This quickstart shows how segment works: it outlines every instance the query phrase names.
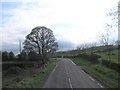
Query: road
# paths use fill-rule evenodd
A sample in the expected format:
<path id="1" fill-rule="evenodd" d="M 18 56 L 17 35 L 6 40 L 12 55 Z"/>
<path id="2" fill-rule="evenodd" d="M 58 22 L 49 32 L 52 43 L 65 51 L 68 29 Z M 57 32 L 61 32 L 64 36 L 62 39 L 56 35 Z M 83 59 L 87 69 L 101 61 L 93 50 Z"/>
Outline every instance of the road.
<path id="1" fill-rule="evenodd" d="M 103 88 L 103 86 L 96 80 L 83 71 L 79 66 L 75 65 L 75 63 L 73 63 L 70 59 L 66 59 L 64 58 L 56 64 L 56 66 L 48 78 L 44 86 L 42 87 L 45 88 Z"/>

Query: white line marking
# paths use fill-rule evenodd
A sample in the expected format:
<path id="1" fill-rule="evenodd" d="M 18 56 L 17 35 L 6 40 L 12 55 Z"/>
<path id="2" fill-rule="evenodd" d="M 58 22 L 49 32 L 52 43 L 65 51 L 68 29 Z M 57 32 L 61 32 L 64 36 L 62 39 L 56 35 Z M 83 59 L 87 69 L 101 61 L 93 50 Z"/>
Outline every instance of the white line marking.
<path id="1" fill-rule="evenodd" d="M 54 68 L 52 73 L 56 70 L 57 66 L 56 64 L 55 68 Z"/>
<path id="2" fill-rule="evenodd" d="M 99 82 L 98 84 L 102 89 L 103 87 Z"/>
<path id="3" fill-rule="evenodd" d="M 71 62 L 75 65 L 76 65 L 72 60 Z"/>
<path id="4" fill-rule="evenodd" d="M 90 79 L 94 81 L 96 80 L 94 79 L 90 76 L 87 74 Z M 96 83 L 102 88 L 104 88 L 100 83 Z"/>
<path id="5" fill-rule="evenodd" d="M 95 81 L 92 77 L 91 80 Z"/>
<path id="6" fill-rule="evenodd" d="M 87 76 L 92 80 L 95 81 L 91 76 Z"/>
<path id="7" fill-rule="evenodd" d="M 73 90 L 70 78 L 69 79 L 69 74 L 66 67 L 66 64 L 64 64 L 65 66 L 65 70 L 67 74 L 69 83 L 70 84 L 70 88 L 72 88 L 72 90 Z"/>
<path id="8" fill-rule="evenodd" d="M 70 88 L 72 88 L 72 86 L 70 78 L 69 79 Z"/>
<path id="9" fill-rule="evenodd" d="M 70 61 L 75 65 L 76 65 L 72 60 L 68 59 Z"/>
<path id="10" fill-rule="evenodd" d="M 82 69 L 81 71 L 87 75 L 92 81 L 95 81 L 95 79 L 94 79 L 90 76 L 88 75 L 90 74 L 85 73 Z"/>
<path id="11" fill-rule="evenodd" d="M 82 69 L 81 71 L 84 73 L 84 71 Z"/>

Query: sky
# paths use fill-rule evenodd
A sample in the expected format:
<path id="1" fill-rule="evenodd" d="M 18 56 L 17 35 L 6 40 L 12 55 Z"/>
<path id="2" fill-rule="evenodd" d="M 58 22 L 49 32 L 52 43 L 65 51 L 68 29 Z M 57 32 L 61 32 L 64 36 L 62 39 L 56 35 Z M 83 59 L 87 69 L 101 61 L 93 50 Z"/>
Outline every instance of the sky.
<path id="1" fill-rule="evenodd" d="M 116 6 L 119 0 L 1 0 L 0 3 L 0 33 L 1 31 L 0 38 L 0 50 L 12 51 L 16 53 L 20 52 L 19 51 L 19 41 L 20 39 L 23 43 L 26 35 L 30 33 L 33 28 L 37 26 L 45 26 L 53 30 L 53 32 L 58 42 L 59 46 L 59 50 L 66 50 L 73 49 L 77 46 L 84 42 L 94 42 L 98 40 L 98 35 L 99 37 L 100 33 L 104 32 L 106 20 L 107 20 L 106 14 L 110 11 L 110 9 Z"/>

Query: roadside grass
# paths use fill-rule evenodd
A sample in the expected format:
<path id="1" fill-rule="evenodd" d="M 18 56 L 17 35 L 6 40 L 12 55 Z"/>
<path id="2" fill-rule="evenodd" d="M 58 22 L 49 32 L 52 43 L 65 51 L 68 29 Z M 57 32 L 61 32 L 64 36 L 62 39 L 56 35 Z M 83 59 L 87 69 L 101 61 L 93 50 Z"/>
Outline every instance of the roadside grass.
<path id="1" fill-rule="evenodd" d="M 119 63 L 120 63 L 118 57 L 118 49 L 114 50 L 112 50 L 111 53 L 110 57 L 112 62 Z M 106 52 L 97 52 L 96 54 L 100 55 L 103 59 L 108 60 L 108 53 Z"/>
<path id="2" fill-rule="evenodd" d="M 15 74 L 11 75 L 3 76 L 3 87 L 8 88 L 42 88 L 45 82 L 50 74 L 54 68 L 56 64 L 59 60 L 55 59 L 51 59 L 51 61 L 50 59 L 46 67 L 42 68 L 43 69 L 37 68 L 39 69 L 31 68 L 27 68 L 27 69 L 23 71 L 24 72 L 18 75 L 13 75 Z"/>
<path id="3" fill-rule="evenodd" d="M 83 58 L 74 58 L 73 60 L 75 64 L 82 66 L 88 66 L 92 63 L 91 62 Z"/>
<path id="4" fill-rule="evenodd" d="M 27 88 L 42 88 L 42 87 L 44 84 L 47 78 L 55 66 L 55 64 L 48 64 L 46 68 L 45 68 L 40 72 L 39 73 L 34 75 L 31 79 L 31 76 L 30 78 L 26 78 L 26 79 L 21 81 L 18 83 L 17 84 L 15 87 L 20 87 L 24 88 L 22 87 Z"/>
<path id="5" fill-rule="evenodd" d="M 100 63 L 93 64 L 89 61 L 79 57 L 80 58 L 76 58 L 72 59 L 75 64 L 76 62 L 76 64 L 81 66 L 83 70 L 89 74 L 93 77 L 100 81 L 101 82 L 102 82 L 105 87 L 116 88 L 118 88 L 118 85 L 120 88 L 120 85 L 118 84 L 118 80 L 120 73 L 117 72 L 105 66 Z"/>

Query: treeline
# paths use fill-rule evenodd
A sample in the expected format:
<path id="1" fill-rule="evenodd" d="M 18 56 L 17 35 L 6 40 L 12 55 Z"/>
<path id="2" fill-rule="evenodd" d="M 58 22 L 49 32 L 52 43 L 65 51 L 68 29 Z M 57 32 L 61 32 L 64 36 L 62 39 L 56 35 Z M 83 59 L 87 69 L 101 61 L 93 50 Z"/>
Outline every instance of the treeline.
<path id="1" fill-rule="evenodd" d="M 5 51 L 3 52 L 2 53 L 2 61 L 13 61 L 17 59 L 17 58 L 14 54 L 13 52 L 9 52 Z"/>
<path id="2" fill-rule="evenodd" d="M 2 67 L 3 75 L 16 74 L 18 74 L 24 70 L 24 69 L 33 67 L 36 68 L 42 68 L 44 66 L 42 62 L 42 57 L 40 57 L 40 55 L 32 51 L 27 54 L 28 53 L 22 52 L 21 53 L 21 54 L 16 55 L 11 51 L 12 52 L 3 51 L 5 52 L 1 52 L 2 58 Z"/>
<path id="3" fill-rule="evenodd" d="M 74 58 L 79 57 L 77 58 L 81 57 L 84 58 L 84 59 L 89 61 L 93 64 L 94 63 L 100 63 L 105 66 L 110 68 L 118 72 L 120 72 L 119 67 L 120 69 L 120 64 L 118 63 L 112 62 L 111 60 L 107 60 L 103 59 L 102 58 L 101 56 L 94 53 L 90 54 L 91 53 L 78 53 L 80 54 L 69 56 L 70 55 L 66 56 L 62 56 L 65 58 Z M 58 55 L 58 57 L 59 57 L 59 56 Z"/>
<path id="4" fill-rule="evenodd" d="M 74 58 L 79 57 L 77 58 L 81 57 L 84 58 L 84 59 L 89 61 L 93 64 L 96 63 L 100 63 L 105 66 L 110 68 L 118 72 L 120 72 L 119 67 L 120 69 L 120 63 L 118 63 L 114 62 L 111 58 L 111 57 L 116 54 L 111 51 L 116 50 L 118 50 L 118 54 L 119 52 L 120 47 L 119 49 L 120 46 L 118 45 L 119 46 L 115 45 L 109 45 L 109 48 L 106 47 L 108 46 L 100 46 L 88 47 L 88 45 L 83 45 L 87 47 L 83 47 L 83 46 L 78 48 L 75 50 L 70 51 L 66 52 L 57 52 L 60 53 L 55 56 L 61 58 L 61 57 L 64 58 Z M 106 55 L 110 58 L 106 59 L 102 59 L 104 58 L 100 55 L 96 53 L 103 53 L 106 52 Z"/>
<path id="5" fill-rule="evenodd" d="M 16 61 L 39 61 L 42 57 L 38 54 L 36 52 L 32 51 L 27 54 L 25 52 L 21 52 L 21 54 L 15 55 L 12 51 L 10 52 L 5 51 L 3 52 L 2 53 L 2 60 L 3 62 Z"/>

